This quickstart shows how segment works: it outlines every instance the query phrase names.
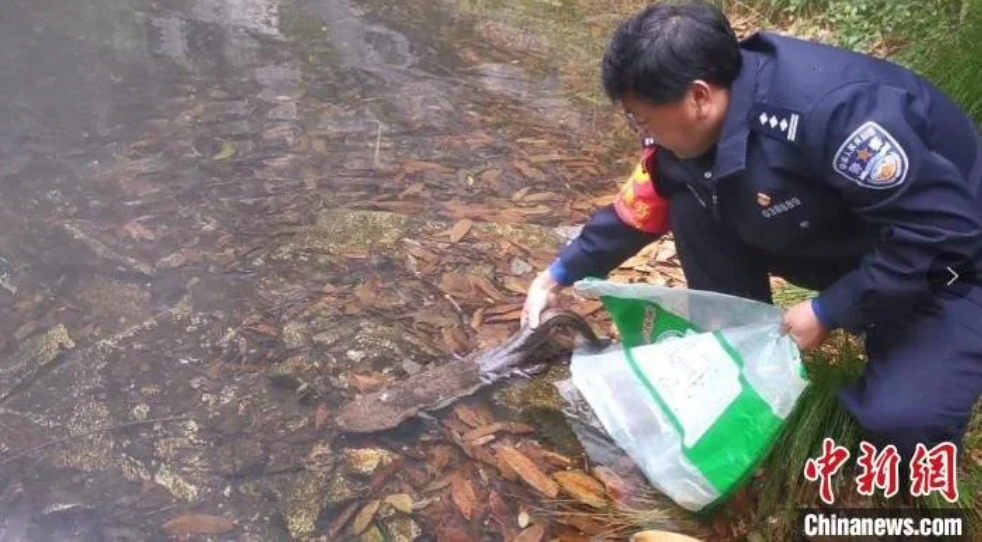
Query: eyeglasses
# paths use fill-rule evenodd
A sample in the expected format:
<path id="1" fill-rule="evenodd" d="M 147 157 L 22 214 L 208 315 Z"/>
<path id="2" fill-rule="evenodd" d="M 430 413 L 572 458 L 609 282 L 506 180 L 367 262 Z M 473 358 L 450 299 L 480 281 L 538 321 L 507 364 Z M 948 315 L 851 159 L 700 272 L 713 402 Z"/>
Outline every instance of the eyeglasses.
<path id="1" fill-rule="evenodd" d="M 654 138 L 645 134 L 644 130 L 640 127 L 632 114 L 625 111 L 623 113 L 627 123 L 630 127 L 638 136 L 641 140 L 643 146 L 648 147 L 654 145 Z"/>

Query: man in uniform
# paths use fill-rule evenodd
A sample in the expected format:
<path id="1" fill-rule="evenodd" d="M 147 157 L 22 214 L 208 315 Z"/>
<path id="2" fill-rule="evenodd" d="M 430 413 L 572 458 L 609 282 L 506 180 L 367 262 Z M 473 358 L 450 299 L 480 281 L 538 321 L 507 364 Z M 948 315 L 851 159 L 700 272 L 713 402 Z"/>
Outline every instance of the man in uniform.
<path id="1" fill-rule="evenodd" d="M 739 43 L 724 15 L 710 4 L 654 4 L 625 21 L 615 33 L 603 60 L 602 77 L 607 96 L 621 106 L 646 143 L 639 168 L 615 203 L 598 211 L 552 265 L 532 281 L 522 320 L 536 326 L 540 312 L 555 301 L 557 291 L 585 277 L 601 277 L 671 230 L 689 287 L 771 302 L 769 273 L 818 292 L 817 297 L 789 308 L 782 325 L 803 351 L 818 347 L 834 328 L 864 335 L 868 361 L 861 380 L 840 390 L 840 399 L 877 446 L 895 445 L 906 463 L 919 443 L 926 446 L 961 441 L 974 403 L 982 392 L 982 290 L 974 279 L 982 250 L 982 139 L 973 123 L 944 94 L 923 79 L 895 64 L 824 45 L 761 32 Z"/>

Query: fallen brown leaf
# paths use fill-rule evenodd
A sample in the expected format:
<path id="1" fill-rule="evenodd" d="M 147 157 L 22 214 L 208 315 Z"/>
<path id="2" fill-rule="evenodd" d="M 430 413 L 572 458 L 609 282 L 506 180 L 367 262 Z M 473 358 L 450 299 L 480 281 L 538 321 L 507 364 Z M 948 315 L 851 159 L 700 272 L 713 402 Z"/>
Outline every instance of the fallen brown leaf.
<path id="1" fill-rule="evenodd" d="M 503 279 L 503 284 L 506 289 L 519 294 L 526 294 L 529 286 L 531 282 L 527 280 L 512 276 L 508 276 Z"/>
<path id="2" fill-rule="evenodd" d="M 519 535 L 514 538 L 512 542 L 540 542 L 546 534 L 546 526 L 542 524 L 535 524 L 522 531 Z"/>
<path id="3" fill-rule="evenodd" d="M 445 348 L 448 352 L 455 353 L 459 353 L 465 350 L 468 342 L 466 337 L 461 334 L 457 328 L 451 327 L 445 327 L 440 330 Z"/>
<path id="4" fill-rule="evenodd" d="M 167 268 L 174 268 L 179 267 L 187 263 L 187 257 L 181 252 L 175 252 L 160 260 L 157 264 L 158 267 Z"/>
<path id="5" fill-rule="evenodd" d="M 606 493 L 613 501 L 622 506 L 631 507 L 639 493 L 636 485 L 610 468 L 599 466 L 592 469 L 594 477 L 604 484 Z"/>
<path id="6" fill-rule="evenodd" d="M 596 538 L 581 534 L 573 528 L 568 526 L 561 526 L 561 528 L 557 529 L 551 541 L 552 542 L 596 542 Z"/>
<path id="7" fill-rule="evenodd" d="M 185 535 L 202 534 L 222 534 L 234 529 L 234 523 L 232 519 L 222 516 L 203 514 L 186 514 L 172 519 L 163 524 L 163 528 L 170 534 Z"/>
<path id="8" fill-rule="evenodd" d="M 464 276 L 460 274 L 452 272 L 447 272 L 442 275 L 439 285 L 441 291 L 457 298 L 469 298 L 473 296 L 474 292 L 471 282 Z"/>
<path id="9" fill-rule="evenodd" d="M 561 198 L 554 192 L 540 192 L 533 194 L 527 195 L 524 199 L 525 202 L 533 202 L 556 201 L 560 201 Z"/>
<path id="10" fill-rule="evenodd" d="M 512 312 L 515 310 L 521 310 L 524 304 L 522 301 L 517 303 L 501 303 L 486 309 L 486 315 L 491 316 L 500 315 L 506 313 Z"/>
<path id="11" fill-rule="evenodd" d="M 429 451 L 429 464 L 433 469 L 437 471 L 441 470 L 449 464 L 453 454 L 453 449 L 449 446 L 441 444 L 432 447 Z"/>
<path id="12" fill-rule="evenodd" d="M 596 536 L 601 536 L 610 533 L 611 529 L 599 521 L 591 518 L 588 515 L 579 513 L 567 513 L 556 515 L 556 521 L 562 524 L 568 525 L 587 535 Z"/>
<path id="13" fill-rule="evenodd" d="M 515 517 L 512 510 L 502 497 L 497 492 L 492 490 L 488 500 L 491 519 L 495 521 L 498 525 L 504 540 L 511 540 L 518 534 L 519 530 L 516 526 Z"/>
<path id="14" fill-rule="evenodd" d="M 478 505 L 477 499 L 477 495 L 473 487 L 462 471 L 458 470 L 451 478 L 451 499 L 465 519 L 471 520 Z"/>
<path id="15" fill-rule="evenodd" d="M 510 198 L 512 202 L 516 202 L 520 201 L 527 195 L 532 188 L 533 187 L 527 186 L 522 188 L 513 194 Z"/>
<path id="16" fill-rule="evenodd" d="M 375 499 L 364 506 L 355 517 L 351 529 L 353 535 L 358 535 L 365 530 L 374 518 L 381 504 L 381 500 Z"/>
<path id="17" fill-rule="evenodd" d="M 586 317 L 595 313 L 604 308 L 604 305 L 602 301 L 586 301 L 576 304 L 573 308 L 574 311 L 581 316 Z"/>
<path id="18" fill-rule="evenodd" d="M 634 534 L 632 538 L 633 542 L 700 542 L 698 539 L 678 533 L 658 530 L 650 530 Z"/>
<path id="19" fill-rule="evenodd" d="M 551 498 L 555 498 L 558 494 L 559 490 L 559 486 L 547 475 L 530 459 L 515 448 L 508 446 L 503 446 L 498 451 L 499 456 L 516 472 L 518 476 L 530 486 L 545 495 Z"/>
<path id="20" fill-rule="evenodd" d="M 516 210 L 522 215 L 527 216 L 543 215 L 555 213 L 555 208 L 545 205 L 536 205 L 538 206 L 527 208 L 521 208 Z"/>
<path id="21" fill-rule="evenodd" d="M 402 191 L 398 196 L 400 199 L 409 196 L 417 194 L 421 192 L 425 189 L 425 184 L 416 182 L 412 184 Z"/>
<path id="22" fill-rule="evenodd" d="M 493 434 L 489 434 L 469 441 L 469 444 L 473 447 L 480 447 L 490 442 L 494 441 L 497 437 Z"/>
<path id="23" fill-rule="evenodd" d="M 500 178 L 503 173 L 503 170 L 499 168 L 493 168 L 486 170 L 479 175 L 479 178 L 483 181 L 487 182 L 491 182 L 496 180 Z"/>
<path id="24" fill-rule="evenodd" d="M 567 160 L 569 157 L 556 153 L 551 153 L 547 154 L 528 156 L 529 162 L 534 163 L 538 163 Z"/>
<path id="25" fill-rule="evenodd" d="M 358 509 L 359 505 L 357 502 L 353 502 L 346 507 L 341 512 L 332 522 L 327 531 L 327 540 L 335 540 L 337 536 Z"/>
<path id="26" fill-rule="evenodd" d="M 124 232 L 131 238 L 138 241 L 145 240 L 152 241 L 156 239 L 156 235 L 151 231 L 137 221 L 134 220 L 124 225 L 123 228 Z"/>
<path id="27" fill-rule="evenodd" d="M 398 511 L 405 514 L 411 514 L 413 511 L 414 502 L 412 496 L 406 493 L 401 493 L 397 494 L 391 494 L 384 498 L 384 503 L 388 504 Z"/>
<path id="28" fill-rule="evenodd" d="M 406 173 L 414 173 L 426 171 L 451 172 L 454 170 L 436 163 L 416 160 L 408 160 L 402 163 L 402 171 Z"/>
<path id="29" fill-rule="evenodd" d="M 394 460 L 378 469 L 374 474 L 368 485 L 370 492 L 378 491 L 386 482 L 390 477 L 404 468 L 404 460 L 401 456 L 397 456 Z"/>
<path id="30" fill-rule="evenodd" d="M 492 420 L 487 413 L 476 407 L 466 403 L 460 403 L 454 406 L 454 412 L 458 417 L 462 421 L 468 425 L 475 428 L 485 426 L 491 424 Z M 465 436 L 463 440 L 469 440 Z"/>
<path id="31" fill-rule="evenodd" d="M 451 230 L 450 237 L 451 243 L 456 243 L 465 237 L 472 227 L 474 221 L 464 218 L 455 223 Z"/>
<path id="32" fill-rule="evenodd" d="M 431 483 L 421 490 L 424 493 L 430 493 L 441 490 L 451 485 L 452 480 L 453 476 L 449 475 L 442 478 L 436 480 Z"/>
<path id="33" fill-rule="evenodd" d="M 484 308 L 478 308 L 472 316 L 470 324 L 472 328 L 476 330 L 480 328 L 483 321 L 483 317 L 485 310 Z"/>
<path id="34" fill-rule="evenodd" d="M 558 453 L 547 450 L 541 450 L 540 453 L 544 461 L 549 464 L 558 467 L 565 469 L 572 465 L 572 460 Z"/>
<path id="35" fill-rule="evenodd" d="M 495 302 L 499 302 L 505 299 L 505 295 L 500 292 L 495 286 L 492 281 L 485 277 L 475 276 L 470 277 L 471 284 L 483 292 Z"/>
<path id="36" fill-rule="evenodd" d="M 492 467 L 497 467 L 497 458 L 486 449 L 484 447 L 466 442 L 461 444 L 461 448 L 468 456 Z"/>
<path id="37" fill-rule="evenodd" d="M 607 501 L 604 495 L 605 490 L 602 483 L 584 472 L 576 470 L 554 472 L 553 476 L 562 488 L 564 490 L 577 500 L 592 507 L 601 509 L 606 507 Z"/>
<path id="38" fill-rule="evenodd" d="M 514 422 L 496 422 L 486 425 L 480 426 L 462 435 L 462 439 L 466 441 L 473 441 L 483 437 L 489 435 L 502 431 L 518 434 L 525 434 L 533 432 L 534 428 L 525 424 Z"/>
<path id="39" fill-rule="evenodd" d="M 421 247 L 416 244 L 406 241 L 405 246 L 407 251 L 414 256 L 432 264 L 439 262 L 441 258 L 436 254 Z"/>
<path id="40" fill-rule="evenodd" d="M 386 383 L 385 377 L 380 372 L 374 372 L 366 375 L 362 375 L 357 373 L 348 373 L 348 382 L 360 392 L 367 393 L 381 389 Z"/>
<path id="41" fill-rule="evenodd" d="M 246 327 L 243 329 L 247 330 L 271 337 L 278 337 L 280 334 L 278 330 L 272 325 L 264 322 L 260 322 Z"/>
<path id="42" fill-rule="evenodd" d="M 488 323 L 497 323 L 511 321 L 520 321 L 523 310 L 521 307 L 508 312 L 488 316 L 485 321 Z"/>
<path id="43" fill-rule="evenodd" d="M 545 177 L 541 171 L 534 167 L 520 160 L 512 160 L 512 164 L 523 176 L 537 180 L 543 180 Z"/>

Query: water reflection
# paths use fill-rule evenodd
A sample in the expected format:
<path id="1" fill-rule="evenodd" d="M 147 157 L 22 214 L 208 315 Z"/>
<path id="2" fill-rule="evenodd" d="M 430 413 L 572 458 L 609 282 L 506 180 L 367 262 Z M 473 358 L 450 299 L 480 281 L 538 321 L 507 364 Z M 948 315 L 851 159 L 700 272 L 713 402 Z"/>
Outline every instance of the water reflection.
<path id="1" fill-rule="evenodd" d="M 582 113 L 554 95 L 558 83 L 528 73 L 502 53 L 471 42 L 464 55 L 458 40 L 474 26 L 437 3 L 421 0 L 400 5 L 342 0 L 88 0 L 5 0 L 0 12 L 0 320 L 0 539 L 142 540 L 165 536 L 164 522 L 191 510 L 235 518 L 234 539 L 279 540 L 321 533 L 340 505 L 369 496 L 365 482 L 333 464 L 344 454 L 313 455 L 314 447 L 426 447 L 418 432 L 395 441 L 348 442 L 316 417 L 321 408 L 330 412 L 362 389 L 500 340 L 514 326 L 506 319 L 470 327 L 478 311 L 519 301 L 517 284 L 545 262 L 557 242 L 548 228 L 584 218 L 551 191 L 602 172 L 596 160 L 558 146 L 577 144 L 569 129 L 582 125 Z M 465 243 L 450 244 L 445 231 L 463 216 L 479 221 Z M 522 188 L 535 188 L 540 198 L 524 203 L 513 197 Z M 485 276 L 478 291 L 464 276 Z"/>

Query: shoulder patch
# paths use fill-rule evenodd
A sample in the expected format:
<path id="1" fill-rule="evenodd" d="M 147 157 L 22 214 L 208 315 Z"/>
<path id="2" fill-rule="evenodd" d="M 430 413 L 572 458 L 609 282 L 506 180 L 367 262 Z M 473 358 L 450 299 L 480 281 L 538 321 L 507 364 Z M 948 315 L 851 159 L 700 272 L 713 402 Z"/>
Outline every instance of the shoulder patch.
<path id="1" fill-rule="evenodd" d="M 788 109 L 770 106 L 766 104 L 756 103 L 749 111 L 747 120 L 751 129 L 767 136 L 789 142 L 797 142 L 800 134 L 800 128 L 799 124 L 802 115 L 796 111 Z"/>
<path id="2" fill-rule="evenodd" d="M 909 168 L 908 158 L 904 150 L 890 133 L 874 121 L 868 121 L 857 129 L 843 141 L 833 159 L 833 167 L 839 174 L 861 186 L 874 189 L 888 189 L 902 184 L 906 178 Z"/>

